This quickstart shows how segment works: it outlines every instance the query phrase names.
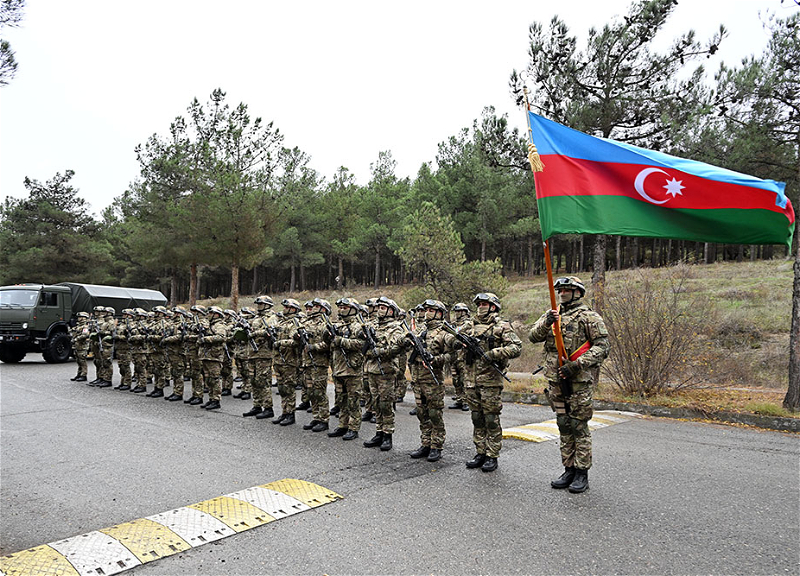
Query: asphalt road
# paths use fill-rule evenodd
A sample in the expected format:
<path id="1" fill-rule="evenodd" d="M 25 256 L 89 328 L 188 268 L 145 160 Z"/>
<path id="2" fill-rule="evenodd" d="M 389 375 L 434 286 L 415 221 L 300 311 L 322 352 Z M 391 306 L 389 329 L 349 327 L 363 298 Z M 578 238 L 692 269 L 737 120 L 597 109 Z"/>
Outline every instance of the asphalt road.
<path id="1" fill-rule="evenodd" d="M 300 429 L 311 415 L 299 412 L 298 425 L 282 427 L 240 416 L 251 403 L 224 396 L 222 411 L 211 413 L 188 405 L 70 382 L 76 365 L 50 365 L 30 360 L 0 367 L 0 554 L 7 554 L 285 478 L 308 480 L 343 495 L 344 499 L 130 570 L 137 574 L 473 574 L 797 574 L 800 570 L 800 437 L 776 432 L 653 418 L 637 419 L 594 431 L 595 464 L 590 473 L 590 490 L 580 496 L 550 489 L 549 481 L 561 472 L 557 444 L 505 440 L 498 471 L 486 474 L 463 466 L 473 453 L 469 413 L 446 410 L 447 440 L 442 462 L 411 461 L 407 454 L 418 446 L 417 418 L 408 415 L 412 394 L 399 406 L 394 450 L 386 453 L 360 445 L 374 433 L 374 425 L 364 424 L 359 441 L 344 442 Z M 505 405 L 501 421 L 507 427 L 552 419 L 553 413 L 541 406 Z"/>

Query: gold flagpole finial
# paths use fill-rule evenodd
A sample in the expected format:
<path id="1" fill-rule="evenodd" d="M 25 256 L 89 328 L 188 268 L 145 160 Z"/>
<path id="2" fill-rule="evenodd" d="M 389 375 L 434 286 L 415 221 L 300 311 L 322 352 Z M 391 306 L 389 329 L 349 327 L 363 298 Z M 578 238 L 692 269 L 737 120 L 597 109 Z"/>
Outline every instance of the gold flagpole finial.
<path id="1" fill-rule="evenodd" d="M 540 157 L 533 141 L 533 137 L 529 114 L 530 110 L 530 105 L 528 99 L 528 91 L 527 87 L 524 87 L 524 92 L 526 108 L 526 119 L 529 133 L 528 156 L 532 172 L 542 172 L 544 168 L 544 165 Z"/>

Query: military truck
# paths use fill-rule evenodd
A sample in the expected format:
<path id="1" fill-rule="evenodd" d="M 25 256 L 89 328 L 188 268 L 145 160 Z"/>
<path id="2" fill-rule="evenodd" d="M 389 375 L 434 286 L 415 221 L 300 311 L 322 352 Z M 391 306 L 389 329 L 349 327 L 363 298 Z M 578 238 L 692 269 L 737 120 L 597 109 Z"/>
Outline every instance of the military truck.
<path id="1" fill-rule="evenodd" d="M 15 363 L 21 361 L 29 352 L 42 353 L 44 360 L 49 363 L 58 363 L 67 361 L 72 353 L 72 349 L 68 329 L 74 322 L 73 317 L 80 311 L 90 312 L 98 305 L 114 307 L 119 316 L 122 309 L 139 307 L 148 310 L 157 305 L 166 305 L 167 299 L 160 291 L 65 282 L 53 285 L 34 284 L 30 283 L 7 286 L 0 286 L 0 362 Z"/>

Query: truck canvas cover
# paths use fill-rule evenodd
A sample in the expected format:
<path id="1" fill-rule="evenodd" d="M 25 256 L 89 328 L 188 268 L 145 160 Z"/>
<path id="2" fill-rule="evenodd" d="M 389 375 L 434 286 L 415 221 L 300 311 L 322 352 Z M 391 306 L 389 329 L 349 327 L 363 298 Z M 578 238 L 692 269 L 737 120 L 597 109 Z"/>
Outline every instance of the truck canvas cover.
<path id="1" fill-rule="evenodd" d="M 141 308 L 149 310 L 158 305 L 166 305 L 167 299 L 161 292 L 154 290 L 97 285 L 63 282 L 56 285 L 70 287 L 72 294 L 72 312 L 83 311 L 91 311 L 94 306 L 99 305 L 113 307 L 118 313 L 125 308 Z"/>

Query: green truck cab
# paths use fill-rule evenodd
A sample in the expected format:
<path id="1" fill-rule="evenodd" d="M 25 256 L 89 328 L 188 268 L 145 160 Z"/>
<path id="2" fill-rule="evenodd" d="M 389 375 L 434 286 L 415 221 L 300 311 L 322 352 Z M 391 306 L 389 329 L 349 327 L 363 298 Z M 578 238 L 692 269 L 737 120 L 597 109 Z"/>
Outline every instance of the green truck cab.
<path id="1" fill-rule="evenodd" d="M 49 363 L 66 362 L 72 353 L 72 348 L 68 330 L 74 323 L 73 316 L 81 311 L 90 312 L 97 305 L 114 307 L 119 316 L 122 309 L 140 307 L 148 310 L 157 305 L 166 305 L 167 299 L 160 291 L 64 282 L 56 285 L 31 284 L 21 284 L 9 286 L 0 286 L 0 361 L 7 363 L 19 362 L 30 352 L 42 354 L 45 361 Z"/>

